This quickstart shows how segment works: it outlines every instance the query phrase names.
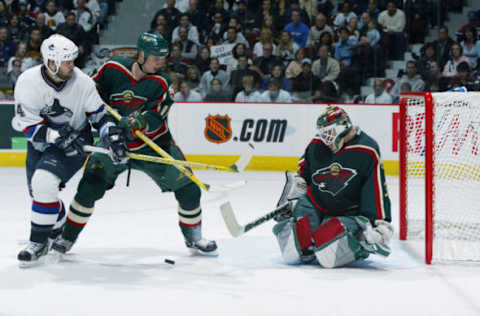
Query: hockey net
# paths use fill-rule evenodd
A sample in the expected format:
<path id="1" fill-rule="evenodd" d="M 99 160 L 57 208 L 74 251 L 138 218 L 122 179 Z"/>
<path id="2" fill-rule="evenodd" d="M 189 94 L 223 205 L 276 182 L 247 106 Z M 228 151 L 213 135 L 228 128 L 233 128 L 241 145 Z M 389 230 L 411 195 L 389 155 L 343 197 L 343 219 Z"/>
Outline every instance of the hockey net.
<path id="1" fill-rule="evenodd" d="M 416 240 L 425 239 L 425 259 L 428 264 L 434 261 L 480 261 L 480 93 L 444 92 L 446 93 L 418 93 L 402 94 L 400 102 L 400 239 Z"/>

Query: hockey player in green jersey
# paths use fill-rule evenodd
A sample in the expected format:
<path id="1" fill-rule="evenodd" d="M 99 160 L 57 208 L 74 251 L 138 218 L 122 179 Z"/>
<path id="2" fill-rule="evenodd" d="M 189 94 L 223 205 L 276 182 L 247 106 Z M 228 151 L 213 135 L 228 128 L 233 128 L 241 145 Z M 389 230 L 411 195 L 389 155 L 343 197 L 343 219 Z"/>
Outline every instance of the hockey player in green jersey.
<path id="1" fill-rule="evenodd" d="M 365 259 L 371 254 L 390 255 L 389 243 L 394 232 L 391 223 L 390 205 L 379 148 L 376 141 L 351 123 L 350 118 L 344 110 L 336 106 L 330 106 L 317 120 L 318 133 L 308 146 L 300 161 L 297 174 L 287 172 L 287 180 L 278 205 L 285 205 L 285 212 L 275 218 L 278 222 L 273 229 L 281 250 L 283 259 L 288 263 L 305 263 L 318 262 L 322 267 L 329 268 L 339 267 L 360 259 Z"/>
<path id="2" fill-rule="evenodd" d="M 118 124 L 126 131 L 128 149 L 132 152 L 149 155 L 157 155 L 149 146 L 136 136 L 135 131 L 139 130 L 177 160 L 185 160 L 184 156 L 172 139 L 167 122 L 168 113 L 173 104 L 173 91 L 170 78 L 160 70 L 163 60 L 168 54 L 168 45 L 161 35 L 144 33 L 139 36 L 137 44 L 138 55 L 137 60 L 122 58 L 114 58 L 103 65 L 94 77 L 99 92 L 103 99 L 124 117 Z M 130 168 L 142 171 L 151 177 L 160 189 L 165 192 L 173 191 L 178 204 L 179 225 L 185 239 L 186 246 L 192 250 L 215 255 L 217 247 L 215 241 L 203 239 L 201 231 L 201 210 L 200 203 L 201 191 L 190 179 L 173 166 L 137 160 L 130 160 L 126 163 L 113 162 L 107 155 L 95 154 L 91 155 L 73 201 L 70 206 L 65 227 L 61 237 L 55 241 L 52 247 L 56 251 L 62 253 L 69 251 L 94 211 L 95 202 L 103 197 L 106 191 L 113 188 L 118 175 Z"/>

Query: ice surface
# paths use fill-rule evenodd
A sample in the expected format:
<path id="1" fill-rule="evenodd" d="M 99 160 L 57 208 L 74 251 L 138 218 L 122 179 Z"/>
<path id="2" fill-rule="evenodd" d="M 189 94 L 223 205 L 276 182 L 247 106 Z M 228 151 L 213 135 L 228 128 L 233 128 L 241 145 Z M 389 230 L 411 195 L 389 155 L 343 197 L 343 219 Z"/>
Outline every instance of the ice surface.
<path id="1" fill-rule="evenodd" d="M 45 264 L 31 269 L 19 269 L 16 256 L 28 238 L 30 205 L 25 182 L 24 168 L 5 168 L 0 170 L 0 198 L 0 316 L 41 315 L 83 316 L 90 315 L 206 315 L 210 316 L 291 315 L 403 315 L 453 315 L 457 316 L 480 315 L 480 265 L 439 264 L 426 266 L 414 250 L 415 246 L 394 240 L 392 255 L 386 259 L 375 256 L 366 261 L 344 268 L 328 270 L 312 266 L 291 266 L 283 264 L 271 230 L 274 222 L 269 222 L 236 239 L 230 236 L 221 218 L 219 205 L 229 198 L 240 223 L 244 224 L 272 209 L 280 194 L 284 177 L 282 173 L 248 172 L 238 175 L 210 172 L 197 172 L 198 177 L 211 184 L 228 183 L 243 179 L 248 181 L 247 185 L 229 193 L 207 193 L 202 196 L 204 236 L 218 240 L 220 256 L 216 258 L 192 256 L 185 247 L 178 226 L 176 203 L 172 194 L 161 194 L 149 178 L 133 171 L 130 187 L 125 187 L 126 176 L 119 177 L 115 188 L 96 206 L 96 210 L 77 243 L 61 264 Z M 388 178 L 390 195 L 392 199 L 394 222 L 397 223 L 398 182 L 396 178 Z M 79 179 L 78 174 L 60 194 L 65 203 L 70 203 Z M 165 257 L 176 261 L 175 266 L 164 263 Z"/>

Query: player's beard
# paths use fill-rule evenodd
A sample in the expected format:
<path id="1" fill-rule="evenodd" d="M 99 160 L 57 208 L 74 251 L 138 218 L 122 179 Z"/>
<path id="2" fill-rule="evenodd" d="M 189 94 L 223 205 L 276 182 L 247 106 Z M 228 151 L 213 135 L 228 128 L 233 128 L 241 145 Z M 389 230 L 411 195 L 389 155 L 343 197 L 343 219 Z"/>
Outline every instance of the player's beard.
<path id="1" fill-rule="evenodd" d="M 71 71 L 63 72 L 61 70 L 57 73 L 57 77 L 61 79 L 62 80 L 66 81 L 70 79 L 72 77 L 73 73 L 73 68 Z"/>

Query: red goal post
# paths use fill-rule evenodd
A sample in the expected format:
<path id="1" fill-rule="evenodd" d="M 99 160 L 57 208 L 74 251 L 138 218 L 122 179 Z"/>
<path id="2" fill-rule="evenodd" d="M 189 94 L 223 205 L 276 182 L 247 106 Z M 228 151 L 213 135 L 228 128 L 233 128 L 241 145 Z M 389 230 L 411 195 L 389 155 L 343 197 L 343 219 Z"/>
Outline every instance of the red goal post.
<path id="1" fill-rule="evenodd" d="M 400 144 L 399 148 L 400 174 L 399 182 L 400 240 L 425 240 L 425 260 L 428 265 L 434 260 L 443 261 L 458 260 L 480 261 L 480 93 L 443 92 L 445 93 L 402 93 L 400 100 Z"/>

